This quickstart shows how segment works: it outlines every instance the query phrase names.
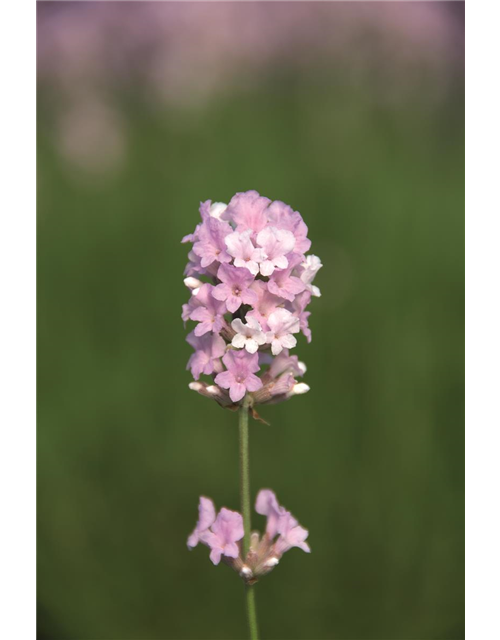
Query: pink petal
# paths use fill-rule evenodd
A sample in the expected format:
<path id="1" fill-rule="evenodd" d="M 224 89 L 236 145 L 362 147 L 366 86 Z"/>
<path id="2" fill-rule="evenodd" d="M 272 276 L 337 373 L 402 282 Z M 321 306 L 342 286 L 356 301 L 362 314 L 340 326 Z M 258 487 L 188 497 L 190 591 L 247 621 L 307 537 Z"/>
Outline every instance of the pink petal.
<path id="1" fill-rule="evenodd" d="M 237 402 L 243 398 L 246 392 L 245 385 L 241 383 L 237 383 L 233 382 L 229 389 L 229 393 L 230 397 L 233 402 Z"/>
<path id="2" fill-rule="evenodd" d="M 234 375 L 229 371 L 225 371 L 218 374 L 215 378 L 215 382 L 224 389 L 229 389 L 234 382 Z"/>
<path id="3" fill-rule="evenodd" d="M 258 389 L 262 388 L 263 384 L 261 379 L 252 373 L 250 373 L 246 379 L 245 383 L 246 385 L 247 390 L 251 392 L 257 391 Z"/>

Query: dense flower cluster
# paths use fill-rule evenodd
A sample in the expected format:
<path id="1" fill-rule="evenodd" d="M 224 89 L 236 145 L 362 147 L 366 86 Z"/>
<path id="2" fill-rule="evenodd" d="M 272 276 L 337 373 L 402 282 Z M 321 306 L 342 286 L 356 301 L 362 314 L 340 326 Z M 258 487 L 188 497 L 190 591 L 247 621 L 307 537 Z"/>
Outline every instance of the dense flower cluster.
<path id="1" fill-rule="evenodd" d="M 200 496 L 198 521 L 194 530 L 186 543 L 191 550 L 200 542 L 210 548 L 210 559 L 216 566 L 222 560 L 238 572 L 243 579 L 250 584 L 256 582 L 258 578 L 270 572 L 278 563 L 284 553 L 293 547 L 297 547 L 309 553 L 311 548 L 305 541 L 308 536 L 308 531 L 300 526 L 292 514 L 279 504 L 275 494 L 270 489 L 262 489 L 257 496 L 255 507 L 256 512 L 267 517 L 266 530 L 262 537 L 256 531 L 251 533 L 251 543 L 247 556 L 243 557 L 241 540 L 244 536 L 243 519 L 240 513 L 223 508 L 217 514 L 212 500 Z"/>
<path id="2" fill-rule="evenodd" d="M 185 283 L 191 292 L 190 301 L 181 309 L 184 322 L 191 320 L 197 323 L 186 339 L 195 350 L 187 364 L 195 380 L 189 387 L 227 407 L 235 407 L 247 394 L 251 394 L 253 404 L 275 403 L 309 390 L 307 385 L 295 379 L 305 373 L 306 366 L 288 352 L 297 345 L 296 333 L 302 332 L 309 343 L 311 338 L 306 308 L 313 296 L 320 296 L 319 288 L 312 284 L 315 276 L 322 265 L 318 257 L 306 254 L 312 244 L 307 237 L 308 230 L 300 214 L 284 203 L 260 196 L 255 190 L 236 194 L 228 204 L 203 202 L 200 207 L 201 221 L 193 233 L 184 237 L 183 242 L 193 243 L 185 273 Z M 199 381 L 201 374 L 212 376 L 212 384 Z"/>

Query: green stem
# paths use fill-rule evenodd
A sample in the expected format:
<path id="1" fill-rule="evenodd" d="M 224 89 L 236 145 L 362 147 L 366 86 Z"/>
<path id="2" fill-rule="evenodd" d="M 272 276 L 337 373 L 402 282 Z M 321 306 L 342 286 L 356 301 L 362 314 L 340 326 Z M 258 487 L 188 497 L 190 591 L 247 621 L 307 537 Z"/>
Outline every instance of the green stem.
<path id="1" fill-rule="evenodd" d="M 246 586 L 246 595 L 247 615 L 250 634 L 250 640 L 258 640 L 258 630 L 256 610 L 255 599 L 255 595 L 254 586 Z"/>
<path id="2" fill-rule="evenodd" d="M 245 558 L 250 548 L 251 530 L 250 476 L 249 471 L 249 435 L 248 431 L 249 413 L 249 400 L 246 396 L 243 404 L 239 410 L 239 438 L 240 470 L 240 497 L 244 528 L 243 549 L 243 557 Z M 256 611 L 254 587 L 247 584 L 246 589 L 246 601 L 247 613 L 250 635 L 251 640 L 258 640 L 258 631 Z"/>
<path id="3" fill-rule="evenodd" d="M 249 443 L 248 424 L 249 420 L 247 399 L 245 398 L 244 402 L 239 411 L 239 442 L 240 448 L 239 452 L 240 456 L 240 497 L 244 528 L 243 551 L 243 556 L 246 557 L 250 547 L 251 525 L 250 490 L 249 465 Z"/>

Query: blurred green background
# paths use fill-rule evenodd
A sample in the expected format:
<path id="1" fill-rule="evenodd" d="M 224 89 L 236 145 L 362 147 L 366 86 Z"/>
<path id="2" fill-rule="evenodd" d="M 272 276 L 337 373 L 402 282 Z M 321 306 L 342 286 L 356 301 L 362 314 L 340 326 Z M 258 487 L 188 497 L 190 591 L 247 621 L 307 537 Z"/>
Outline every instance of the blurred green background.
<path id="1" fill-rule="evenodd" d="M 179 240 L 195 228 L 199 200 L 228 201 L 235 192 L 253 188 L 300 211 L 309 227 L 312 249 L 325 263 L 316 280 L 323 294 L 311 304 L 312 344 L 300 340 L 296 352 L 307 365 L 308 394 L 260 411 L 272 426 L 250 423 L 252 491 L 269 486 L 310 532 L 311 555 L 294 548 L 256 588 L 261 631 L 265 640 L 463 638 L 463 479 L 463 197 L 463 92 L 460 63 L 447 87 L 414 64 L 405 83 L 415 90 L 399 94 L 399 77 L 381 80 L 368 50 L 362 80 L 353 82 L 350 65 L 331 54 L 293 66 L 283 61 L 255 75 L 253 81 L 228 84 L 209 100 L 181 104 L 148 100 L 130 84 L 113 93 L 126 136 L 119 162 L 98 164 L 109 142 L 99 140 L 86 165 L 73 161 L 59 147 L 57 121 L 65 98 L 42 76 L 39 87 L 38 134 L 38 622 L 40 639 L 237 639 L 247 637 L 242 583 L 227 566 L 212 567 L 205 547 L 188 552 L 185 540 L 196 522 L 198 495 L 211 496 L 219 507 L 239 508 L 237 417 L 189 390 L 186 363 L 190 354 L 179 312 L 188 295 L 182 280 L 188 250 Z M 58 10 L 52 5 L 39 18 L 50 20 Z M 253 526 L 263 528 L 265 519 L 255 514 Z M 446 18 L 460 21 L 460 9 Z M 395 99 L 385 100 L 388 84 Z"/>

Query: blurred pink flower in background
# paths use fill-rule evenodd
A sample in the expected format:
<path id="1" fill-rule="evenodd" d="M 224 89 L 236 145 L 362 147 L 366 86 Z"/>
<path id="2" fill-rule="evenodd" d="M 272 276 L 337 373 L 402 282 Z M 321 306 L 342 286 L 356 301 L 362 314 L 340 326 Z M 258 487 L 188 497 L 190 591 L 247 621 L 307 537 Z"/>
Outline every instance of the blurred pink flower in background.
<path id="1" fill-rule="evenodd" d="M 227 91 L 245 91 L 271 77 L 276 69 L 289 69 L 296 75 L 313 80 L 316 70 L 327 66 L 343 73 L 347 80 L 357 86 L 373 80 L 378 86 L 378 97 L 385 102 L 408 100 L 418 93 L 422 81 L 430 83 L 436 100 L 445 95 L 456 69 L 460 69 L 463 52 L 463 24 L 456 3 L 437 2 L 393 3 L 357 3 L 257 2 L 241 3 L 149 2 L 145 3 L 87 2 L 55 3 L 38 3 L 38 79 L 49 108 L 55 115 L 60 151 L 79 166 L 100 172 L 117 165 L 126 152 L 125 130 L 117 104 L 119 92 L 134 88 L 134 94 L 153 106 L 200 108 Z"/>

